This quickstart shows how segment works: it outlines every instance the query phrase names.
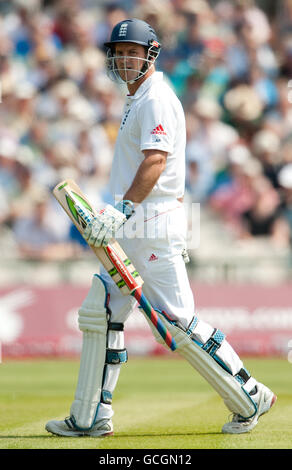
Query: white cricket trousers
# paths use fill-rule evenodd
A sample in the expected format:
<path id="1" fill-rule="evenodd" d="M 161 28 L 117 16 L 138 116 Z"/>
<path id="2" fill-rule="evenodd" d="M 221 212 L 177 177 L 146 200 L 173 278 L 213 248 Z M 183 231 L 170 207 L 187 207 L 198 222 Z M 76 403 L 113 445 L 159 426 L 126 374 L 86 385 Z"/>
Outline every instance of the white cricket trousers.
<path id="1" fill-rule="evenodd" d="M 116 237 L 127 255 L 131 260 L 144 281 L 143 292 L 153 308 L 165 312 L 172 320 L 179 320 L 183 327 L 187 328 L 195 315 L 194 297 L 190 285 L 185 264 L 182 253 L 186 246 L 186 236 L 187 224 L 184 205 L 175 199 L 165 198 L 150 201 L 150 207 L 141 206 L 136 215 L 130 218 L 119 232 Z M 111 322 L 119 322 L 124 324 L 136 305 L 136 300 L 131 296 L 122 296 L 119 290 L 106 271 L 102 268 L 101 275 L 105 282 L 110 296 L 109 305 L 111 312 Z M 222 349 L 222 360 L 227 362 L 234 375 L 243 367 L 241 360 L 227 342 Z M 201 320 L 197 328 L 199 341 L 205 343 L 213 333 L 214 328 Z M 108 388 L 114 389 L 117 381 L 119 372 L 117 366 L 108 366 L 112 373 L 108 374 Z M 113 414 L 111 406 L 100 404 L 98 418 L 110 418 Z M 124 348 L 124 337 L 120 334 L 119 341 L 114 345 L 118 348 Z"/>
<path id="2" fill-rule="evenodd" d="M 127 255 L 131 260 L 144 281 L 143 292 L 154 308 L 165 311 L 170 317 L 176 320 L 180 320 L 186 328 L 194 315 L 194 301 L 182 255 L 185 246 L 186 220 L 184 206 L 176 200 L 164 198 L 155 202 L 150 202 L 147 207 L 141 205 L 134 217 L 129 219 L 117 235 L 117 239 Z M 127 296 L 122 296 L 118 289 L 104 269 L 101 274 L 106 283 L 110 297 L 109 306 L 112 312 L 111 321 L 124 323 L 136 304 L 135 298 Z"/>

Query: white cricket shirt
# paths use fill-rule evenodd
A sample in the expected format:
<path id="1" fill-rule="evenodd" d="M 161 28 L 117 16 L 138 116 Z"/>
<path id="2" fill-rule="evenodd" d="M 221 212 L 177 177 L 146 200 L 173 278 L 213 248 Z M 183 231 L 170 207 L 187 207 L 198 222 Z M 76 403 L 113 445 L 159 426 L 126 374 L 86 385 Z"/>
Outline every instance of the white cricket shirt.
<path id="1" fill-rule="evenodd" d="M 138 89 L 133 96 L 127 96 L 122 119 L 116 142 L 109 186 L 112 195 L 115 200 L 120 200 L 131 185 L 138 169 L 144 158 L 143 150 L 154 149 L 168 152 L 166 167 L 147 199 L 156 197 L 172 196 L 177 199 L 184 195 L 185 179 L 185 150 L 186 140 L 185 117 L 181 103 L 169 85 L 164 81 L 162 72 L 154 72 Z"/>

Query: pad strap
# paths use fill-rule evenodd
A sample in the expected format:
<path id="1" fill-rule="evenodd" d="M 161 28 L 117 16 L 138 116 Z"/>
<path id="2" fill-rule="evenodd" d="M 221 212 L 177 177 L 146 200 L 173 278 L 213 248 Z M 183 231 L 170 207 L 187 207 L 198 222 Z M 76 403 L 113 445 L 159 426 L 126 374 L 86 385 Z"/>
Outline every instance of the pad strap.
<path id="1" fill-rule="evenodd" d="M 206 342 L 202 347 L 202 349 L 206 351 L 213 358 L 225 338 L 225 336 L 220 330 L 216 329 L 215 329 L 211 337 Z"/>
<path id="2" fill-rule="evenodd" d="M 109 322 L 108 325 L 108 330 L 117 331 L 124 331 L 124 325 L 123 323 L 113 322 Z"/>
<path id="3" fill-rule="evenodd" d="M 243 368 L 235 375 L 236 380 L 242 385 L 243 385 L 249 380 L 251 376 L 247 369 Z"/>
<path id="4" fill-rule="evenodd" d="M 119 349 L 112 349 L 108 348 L 106 351 L 106 357 L 105 364 L 117 364 L 126 363 L 128 359 L 127 351 L 124 347 L 124 349 L 117 350 Z"/>
<path id="5" fill-rule="evenodd" d="M 186 333 L 189 337 L 190 336 L 193 334 L 194 330 L 195 329 L 197 325 L 199 320 L 198 319 L 196 316 L 194 316 L 186 331 Z"/>
<path id="6" fill-rule="evenodd" d="M 101 395 L 100 402 L 104 404 L 111 405 L 112 403 L 112 393 L 110 391 L 106 390 L 102 390 L 101 393 Z"/>

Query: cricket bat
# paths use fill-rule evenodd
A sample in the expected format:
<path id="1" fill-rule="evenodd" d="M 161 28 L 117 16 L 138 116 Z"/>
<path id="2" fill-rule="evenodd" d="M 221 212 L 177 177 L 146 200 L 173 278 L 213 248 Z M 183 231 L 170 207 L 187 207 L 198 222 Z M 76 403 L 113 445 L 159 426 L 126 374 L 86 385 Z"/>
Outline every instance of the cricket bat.
<path id="1" fill-rule="evenodd" d="M 158 331 L 171 350 L 176 350 L 176 345 L 175 341 L 145 296 L 142 291 L 143 280 L 131 261 L 127 256 L 119 244 L 114 238 L 110 242 L 107 246 L 98 248 L 91 246 L 92 250 L 113 280 L 119 289 L 122 295 L 132 295 L 138 302 L 143 311 Z M 97 215 L 97 213 L 79 187 L 72 179 L 68 179 L 61 182 L 53 189 L 53 193 L 56 199 L 63 208 L 81 234 L 83 234 L 89 220 Z"/>

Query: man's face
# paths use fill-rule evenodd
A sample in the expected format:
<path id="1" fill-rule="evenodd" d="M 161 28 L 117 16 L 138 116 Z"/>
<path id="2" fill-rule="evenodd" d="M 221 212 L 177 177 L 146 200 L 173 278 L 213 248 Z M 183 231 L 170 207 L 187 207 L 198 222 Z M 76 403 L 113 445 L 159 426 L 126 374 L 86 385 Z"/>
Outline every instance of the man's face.
<path id="1" fill-rule="evenodd" d="M 141 70 L 145 62 L 146 56 L 144 47 L 142 45 L 133 43 L 117 43 L 115 47 L 115 52 L 114 52 L 116 67 L 122 80 L 127 81 L 135 80 L 138 74 Z"/>

